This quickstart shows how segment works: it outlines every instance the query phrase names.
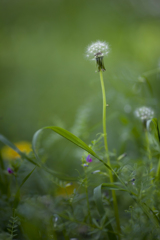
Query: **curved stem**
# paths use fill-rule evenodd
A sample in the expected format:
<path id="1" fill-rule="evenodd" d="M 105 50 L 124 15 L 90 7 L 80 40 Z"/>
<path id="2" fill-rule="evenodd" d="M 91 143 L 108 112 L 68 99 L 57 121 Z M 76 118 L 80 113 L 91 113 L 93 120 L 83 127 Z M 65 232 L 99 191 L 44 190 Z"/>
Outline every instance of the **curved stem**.
<path id="1" fill-rule="evenodd" d="M 103 78 L 102 70 L 100 70 L 100 78 L 102 91 L 103 103 L 103 126 L 104 142 L 105 148 L 107 156 L 107 164 L 111 167 L 109 154 L 108 151 L 107 135 L 106 124 L 106 101 L 105 88 Z M 114 190 L 112 190 L 113 203 L 114 207 L 115 216 L 116 220 L 117 228 L 120 234 L 121 231 L 120 226 L 120 224 L 119 215 L 117 202 L 116 195 Z M 114 182 L 112 172 L 113 171 L 109 171 L 110 181 L 112 183 Z"/>

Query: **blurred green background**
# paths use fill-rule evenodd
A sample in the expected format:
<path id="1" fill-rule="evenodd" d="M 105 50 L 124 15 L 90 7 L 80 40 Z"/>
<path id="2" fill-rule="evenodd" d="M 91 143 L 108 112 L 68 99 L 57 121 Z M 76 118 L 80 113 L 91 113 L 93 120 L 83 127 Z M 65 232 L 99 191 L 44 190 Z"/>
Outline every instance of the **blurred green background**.
<path id="1" fill-rule="evenodd" d="M 110 149 L 118 148 L 119 154 L 126 150 L 126 146 L 135 151 L 130 141 L 131 132 L 137 140 L 140 134 L 133 130 L 133 124 L 138 123 L 133 114 L 135 108 L 146 105 L 154 109 L 157 117 L 159 116 L 160 82 L 158 71 L 148 76 L 147 81 L 151 84 L 151 88 L 146 81 L 139 80 L 139 76 L 148 71 L 159 67 L 160 61 L 160 1 L 156 0 L 124 0 L 120 1 L 88 0 L 75 1 L 67 0 L 28 0 L 20 1 L 0 0 L 0 70 L 1 74 L 0 83 L 0 132 L 13 142 L 24 140 L 31 141 L 33 134 L 40 128 L 50 125 L 57 125 L 73 132 L 89 143 L 91 139 L 95 138 L 97 132 L 102 132 L 101 123 L 102 104 L 99 74 L 95 72 L 96 68 L 94 62 L 85 60 L 85 52 L 88 45 L 98 40 L 109 42 L 111 51 L 105 59 L 106 70 L 104 77 L 108 102 L 110 106 L 107 110 L 107 124 L 109 144 Z M 64 150 L 66 146 L 72 146 L 65 141 L 62 145 Z M 77 130 L 81 123 L 83 129 Z M 57 143 L 56 152 L 59 146 L 63 150 Z"/>

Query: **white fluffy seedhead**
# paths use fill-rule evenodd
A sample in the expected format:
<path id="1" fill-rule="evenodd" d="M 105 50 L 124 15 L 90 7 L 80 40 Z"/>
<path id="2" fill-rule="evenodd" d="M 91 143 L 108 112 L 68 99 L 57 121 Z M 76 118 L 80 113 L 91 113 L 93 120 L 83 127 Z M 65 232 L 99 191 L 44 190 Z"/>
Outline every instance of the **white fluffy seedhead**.
<path id="1" fill-rule="evenodd" d="M 140 118 L 142 121 L 152 119 L 154 116 L 154 111 L 150 108 L 146 107 L 142 107 L 137 109 L 136 109 L 135 113 L 136 117 Z"/>
<path id="2" fill-rule="evenodd" d="M 98 41 L 94 43 L 92 43 L 92 44 L 88 46 L 86 53 L 86 57 L 92 60 L 94 60 L 98 57 L 102 57 L 108 54 L 109 52 L 109 47 L 107 43 L 105 42 Z"/>

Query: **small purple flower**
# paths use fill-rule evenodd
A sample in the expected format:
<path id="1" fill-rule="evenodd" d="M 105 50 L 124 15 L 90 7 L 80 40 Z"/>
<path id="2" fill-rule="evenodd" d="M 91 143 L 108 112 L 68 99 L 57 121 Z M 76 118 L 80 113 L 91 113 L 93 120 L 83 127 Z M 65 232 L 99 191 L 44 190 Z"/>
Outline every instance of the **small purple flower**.
<path id="1" fill-rule="evenodd" d="M 91 157 L 90 156 L 89 154 L 86 159 L 87 162 L 89 163 L 93 161 Z"/>
<path id="2" fill-rule="evenodd" d="M 7 170 L 9 174 L 13 174 L 14 172 L 11 168 L 7 168 Z"/>

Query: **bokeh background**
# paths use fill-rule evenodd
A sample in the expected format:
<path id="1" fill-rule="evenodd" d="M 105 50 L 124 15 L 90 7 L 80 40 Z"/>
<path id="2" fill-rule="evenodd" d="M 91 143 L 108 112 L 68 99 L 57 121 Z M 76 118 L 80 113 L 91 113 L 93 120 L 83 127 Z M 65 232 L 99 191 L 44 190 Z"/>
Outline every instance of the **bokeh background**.
<path id="1" fill-rule="evenodd" d="M 71 131 L 88 143 L 96 137 L 96 133 L 102 132 L 101 120 L 102 116 L 102 101 L 99 74 L 95 72 L 96 68 L 95 63 L 85 58 L 85 52 L 88 45 L 96 40 L 107 41 L 110 46 L 110 53 L 105 59 L 106 72 L 104 74 L 108 106 L 107 111 L 107 122 L 108 138 L 110 151 L 116 150 L 118 155 L 128 150 L 134 157 L 141 135 L 137 129 L 141 129 L 140 123 L 134 116 L 135 108 L 145 105 L 154 108 L 157 117 L 159 117 L 160 97 L 160 78 L 159 74 L 160 56 L 160 0 L 124 0 L 120 1 L 88 0 L 75 1 L 71 0 L 23 0 L 0 0 L 0 115 L 0 132 L 13 142 L 25 140 L 31 142 L 33 134 L 42 127 L 56 125 Z M 69 171 L 73 170 L 80 161 L 80 154 L 76 156 L 72 153 L 73 146 L 66 141 L 61 140 L 52 133 L 47 133 L 42 140 L 44 148 L 42 153 L 55 164 L 58 170 L 62 170 L 62 162 L 64 168 L 70 167 Z M 146 79 L 142 78 L 143 74 L 151 70 L 156 70 L 146 74 Z"/>

